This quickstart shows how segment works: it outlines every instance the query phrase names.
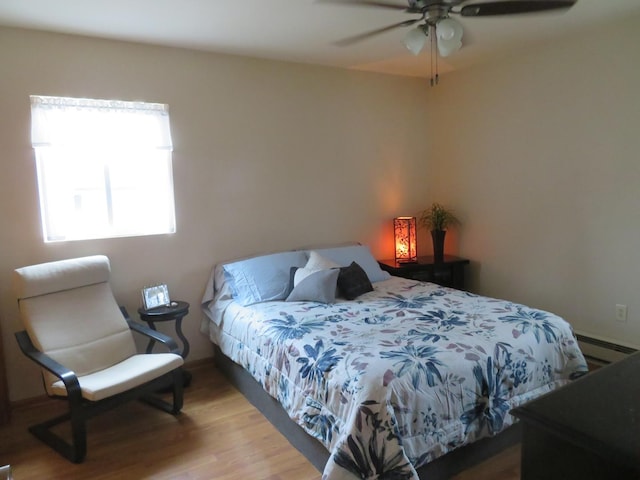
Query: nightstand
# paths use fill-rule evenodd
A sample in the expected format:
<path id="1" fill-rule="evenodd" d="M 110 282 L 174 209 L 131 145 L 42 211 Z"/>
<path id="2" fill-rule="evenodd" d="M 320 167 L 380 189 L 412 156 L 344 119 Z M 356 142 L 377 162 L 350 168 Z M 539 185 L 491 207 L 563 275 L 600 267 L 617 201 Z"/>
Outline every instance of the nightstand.
<path id="1" fill-rule="evenodd" d="M 418 261 L 414 263 L 399 263 L 392 259 L 379 261 L 380 267 L 392 275 L 410 279 L 435 283 L 444 286 L 462 290 L 464 289 L 464 269 L 470 262 L 466 259 L 450 255 L 445 255 L 442 261 L 436 262 L 432 256 L 424 256 L 418 257 Z"/>
<path id="2" fill-rule="evenodd" d="M 156 330 L 155 323 L 166 321 L 175 321 L 175 329 L 178 336 L 183 344 L 183 349 L 181 356 L 186 359 L 190 349 L 188 341 L 182 332 L 181 325 L 183 317 L 187 315 L 189 311 L 189 303 L 181 301 L 175 301 L 170 305 L 147 309 L 141 306 L 138 310 L 140 318 L 148 324 L 151 329 Z M 154 340 L 150 340 L 145 353 L 151 353 L 154 345 Z"/>
<path id="3" fill-rule="evenodd" d="M 169 305 L 148 309 L 141 307 L 138 310 L 141 320 L 145 321 L 151 329 L 156 330 L 155 322 L 175 321 L 175 327 L 176 333 L 182 342 L 183 348 L 181 355 L 184 359 L 188 356 L 190 348 L 188 340 L 184 335 L 181 328 L 182 320 L 189 312 L 189 303 L 182 301 L 174 301 Z M 185 370 L 184 373 L 184 387 L 189 386 L 191 379 L 191 373 Z M 152 352 L 155 342 L 154 340 L 150 340 L 146 349 L 147 354 Z"/>

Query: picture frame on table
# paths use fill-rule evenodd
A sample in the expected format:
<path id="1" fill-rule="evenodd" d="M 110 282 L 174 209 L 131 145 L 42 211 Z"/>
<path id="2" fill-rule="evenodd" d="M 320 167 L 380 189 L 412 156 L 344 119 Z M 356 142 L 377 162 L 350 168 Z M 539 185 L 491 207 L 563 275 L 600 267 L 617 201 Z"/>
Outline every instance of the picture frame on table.
<path id="1" fill-rule="evenodd" d="M 163 306 L 167 306 L 171 304 L 168 288 L 166 284 L 160 284 L 151 286 L 142 288 L 142 299 L 144 308 L 148 310 L 151 309 Z"/>

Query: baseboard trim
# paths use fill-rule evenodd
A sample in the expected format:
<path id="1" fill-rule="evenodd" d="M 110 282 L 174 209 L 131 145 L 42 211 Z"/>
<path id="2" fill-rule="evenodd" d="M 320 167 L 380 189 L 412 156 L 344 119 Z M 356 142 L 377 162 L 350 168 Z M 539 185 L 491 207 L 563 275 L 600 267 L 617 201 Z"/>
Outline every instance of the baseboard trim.
<path id="1" fill-rule="evenodd" d="M 611 363 L 622 359 L 638 351 L 638 349 L 628 345 L 624 345 L 618 342 L 589 334 L 576 332 L 576 337 L 579 343 L 580 348 L 585 356 L 598 362 Z"/>

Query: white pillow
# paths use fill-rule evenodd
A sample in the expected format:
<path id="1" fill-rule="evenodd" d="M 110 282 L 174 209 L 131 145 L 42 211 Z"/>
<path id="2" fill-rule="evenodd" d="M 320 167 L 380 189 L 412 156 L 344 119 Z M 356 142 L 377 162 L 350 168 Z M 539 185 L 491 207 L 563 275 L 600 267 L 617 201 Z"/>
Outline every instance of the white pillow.
<path id="1" fill-rule="evenodd" d="M 355 261 L 366 273 L 371 283 L 389 279 L 391 275 L 381 269 L 378 263 L 372 255 L 368 247 L 361 245 L 355 245 L 353 246 L 348 246 L 317 250 L 317 253 L 324 257 L 337 263 L 342 267 L 348 266 Z"/>
<path id="2" fill-rule="evenodd" d="M 297 269 L 294 275 L 293 284 L 294 289 L 303 279 L 318 271 L 342 267 L 339 264 L 322 256 L 317 251 L 310 251 L 309 258 L 304 268 Z"/>

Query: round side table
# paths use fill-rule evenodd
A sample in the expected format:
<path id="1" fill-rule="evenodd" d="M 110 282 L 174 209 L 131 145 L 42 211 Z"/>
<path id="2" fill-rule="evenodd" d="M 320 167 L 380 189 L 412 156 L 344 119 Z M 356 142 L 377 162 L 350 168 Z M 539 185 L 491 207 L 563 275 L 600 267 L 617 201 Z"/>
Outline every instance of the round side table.
<path id="1" fill-rule="evenodd" d="M 155 323 L 167 321 L 175 321 L 175 330 L 183 345 L 181 356 L 185 358 L 188 356 L 190 348 L 189 343 L 182 331 L 182 320 L 189 312 L 189 303 L 182 301 L 172 301 L 171 304 L 150 309 L 139 307 L 138 312 L 141 320 L 147 323 L 152 330 L 157 330 Z M 184 387 L 189 386 L 191 379 L 191 373 L 185 370 L 184 373 Z M 146 353 L 151 353 L 156 342 L 150 338 L 146 349 Z"/>
<path id="2" fill-rule="evenodd" d="M 151 329 L 156 330 L 155 322 L 175 321 L 175 327 L 176 333 L 182 342 L 183 348 L 181 355 L 184 359 L 188 355 L 190 347 L 188 341 L 181 330 L 182 319 L 188 314 L 190 305 L 186 302 L 182 301 L 173 301 L 170 305 L 147 309 L 141 306 L 138 310 L 141 320 L 145 321 Z M 154 339 L 150 339 L 146 349 L 146 353 L 151 353 L 155 343 Z"/>

